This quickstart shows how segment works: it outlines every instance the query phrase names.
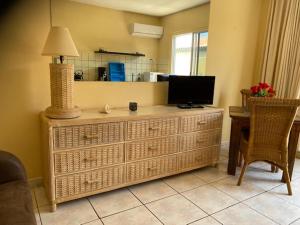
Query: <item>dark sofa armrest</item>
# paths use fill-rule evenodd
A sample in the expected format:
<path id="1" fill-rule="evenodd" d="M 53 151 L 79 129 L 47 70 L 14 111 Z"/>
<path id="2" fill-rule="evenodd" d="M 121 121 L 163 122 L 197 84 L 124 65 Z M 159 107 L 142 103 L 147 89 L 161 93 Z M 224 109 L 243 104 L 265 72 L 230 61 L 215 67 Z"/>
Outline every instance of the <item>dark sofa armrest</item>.
<path id="1" fill-rule="evenodd" d="M 16 157 L 12 154 L 4 151 L 0 151 L 0 184 L 1 184 L 13 181 L 20 180 L 27 181 L 27 178 L 25 170 L 23 165 L 17 157 Z"/>

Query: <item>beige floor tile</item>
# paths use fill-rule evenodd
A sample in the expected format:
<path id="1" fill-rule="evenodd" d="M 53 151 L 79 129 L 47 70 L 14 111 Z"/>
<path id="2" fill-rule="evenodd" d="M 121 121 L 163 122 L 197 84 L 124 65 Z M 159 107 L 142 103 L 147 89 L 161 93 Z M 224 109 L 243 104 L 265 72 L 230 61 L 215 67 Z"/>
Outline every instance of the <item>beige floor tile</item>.
<path id="1" fill-rule="evenodd" d="M 300 218 L 300 208 L 299 208 L 294 205 L 290 204 L 284 200 L 277 197 L 273 194 L 269 193 L 265 193 L 250 199 L 244 202 L 244 203 L 268 217 L 272 219 L 278 223 L 283 225 L 285 224 L 289 224 L 299 218 Z"/>
<path id="2" fill-rule="evenodd" d="M 224 159 L 226 160 L 220 160 L 216 166 L 218 169 L 219 170 L 225 172 L 225 174 L 227 174 L 228 160 L 229 159 Z"/>
<path id="3" fill-rule="evenodd" d="M 290 224 L 293 225 L 300 225 L 300 219 L 297 220 Z"/>
<path id="4" fill-rule="evenodd" d="M 156 225 L 161 224 L 158 219 L 154 216 L 147 210 L 145 206 L 141 206 L 136 208 L 132 209 L 104 218 L 103 221 L 105 225 Z"/>
<path id="5" fill-rule="evenodd" d="M 178 175 L 166 178 L 164 181 L 165 182 L 177 191 L 180 192 L 186 191 L 200 186 L 206 184 L 206 183 L 196 176 L 191 173 L 186 173 L 184 174 Z"/>
<path id="6" fill-rule="evenodd" d="M 300 159 L 298 159 L 296 158 L 294 165 L 294 171 L 299 172 L 300 172 Z"/>
<path id="7" fill-rule="evenodd" d="M 50 204 L 48 199 L 46 195 L 46 193 L 44 187 L 40 186 L 38 187 L 36 187 L 32 190 L 34 190 L 35 197 L 37 202 L 38 207 L 40 207 L 45 206 Z"/>
<path id="8" fill-rule="evenodd" d="M 211 214 L 237 203 L 237 201 L 232 198 L 224 193 L 218 190 L 214 187 L 210 185 L 206 185 L 186 192 L 183 192 L 182 194 L 206 212 L 206 213 Z"/>
<path id="9" fill-rule="evenodd" d="M 169 225 L 174 225 L 172 224 L 180 225 L 184 225 L 207 216 L 207 214 L 205 213 L 200 209 L 192 203 L 180 195 L 176 195 L 160 200 L 147 204 L 147 206 L 164 224 Z"/>
<path id="10" fill-rule="evenodd" d="M 84 225 L 103 225 L 103 224 L 100 219 L 99 219 L 86 223 L 82 224 Z"/>
<path id="11" fill-rule="evenodd" d="M 34 210 L 34 212 L 37 225 L 41 225 L 41 222 L 38 210 L 36 207 Z"/>
<path id="12" fill-rule="evenodd" d="M 214 167 L 205 167 L 207 168 L 203 168 L 195 171 L 192 173 L 197 176 L 201 179 L 205 181 L 206 182 L 211 182 L 215 181 L 228 177 L 227 172 L 221 169 Z"/>
<path id="13" fill-rule="evenodd" d="M 240 204 L 235 205 L 213 215 L 214 219 L 215 218 L 223 224 L 226 225 L 274 225 L 277 223 L 275 223 L 271 220 L 259 214 L 259 213 L 245 205 L 241 203 L 238 203 Z"/>
<path id="14" fill-rule="evenodd" d="M 300 181 L 299 179 L 295 181 L 292 181 L 292 189 L 293 195 L 288 195 L 287 186 L 286 184 L 282 184 L 282 185 L 271 190 L 269 192 L 276 195 L 278 197 L 288 202 L 297 205 L 299 208 L 300 206 Z"/>
<path id="15" fill-rule="evenodd" d="M 245 180 L 252 182 L 257 186 L 260 187 L 265 190 L 269 190 L 282 184 L 281 180 L 282 174 L 281 172 L 275 173 L 273 173 L 262 168 L 248 168 L 250 169 L 246 171 L 244 177 Z"/>
<path id="16" fill-rule="evenodd" d="M 176 192 L 166 184 L 163 182 L 159 180 L 155 181 L 153 181 L 137 185 L 130 187 L 130 189 L 134 194 L 136 196 L 144 203 L 146 203 L 160 199 L 176 194 Z"/>
<path id="17" fill-rule="evenodd" d="M 207 217 L 205 218 L 192 223 L 189 225 L 221 225 L 221 223 L 217 222 L 214 218 L 209 216 L 210 217 Z"/>
<path id="18" fill-rule="evenodd" d="M 230 177 L 211 184 L 216 187 L 218 189 L 226 193 L 235 199 L 241 201 L 249 198 L 261 193 L 265 191 L 265 190 L 260 187 L 256 186 L 253 182 L 245 180 L 242 182 L 241 186 L 237 186 L 237 182 L 238 178 L 232 176 Z"/>
<path id="19" fill-rule="evenodd" d="M 135 207 L 141 205 L 140 201 L 127 189 L 121 189 L 113 191 L 96 195 L 89 197 L 89 199 L 100 217 L 104 217 L 109 215 Z"/>
<path id="20" fill-rule="evenodd" d="M 55 212 L 50 212 L 49 210 L 49 206 L 44 206 L 40 208 L 40 214 L 43 225 L 76 225 L 92 221 L 98 219 L 97 215 L 96 214 L 91 205 L 87 199 L 79 199 L 81 200 L 77 200 L 60 204 Z"/>
<path id="21" fill-rule="evenodd" d="M 271 170 L 271 165 L 265 162 L 261 161 L 257 161 L 252 163 L 247 167 L 247 171 L 250 171 L 258 169 L 265 172 L 270 172 Z M 237 167 L 237 171 L 236 174 L 239 175 L 241 171 L 241 167 Z"/>
<path id="22" fill-rule="evenodd" d="M 292 180 L 300 179 L 300 171 L 293 171 Z"/>

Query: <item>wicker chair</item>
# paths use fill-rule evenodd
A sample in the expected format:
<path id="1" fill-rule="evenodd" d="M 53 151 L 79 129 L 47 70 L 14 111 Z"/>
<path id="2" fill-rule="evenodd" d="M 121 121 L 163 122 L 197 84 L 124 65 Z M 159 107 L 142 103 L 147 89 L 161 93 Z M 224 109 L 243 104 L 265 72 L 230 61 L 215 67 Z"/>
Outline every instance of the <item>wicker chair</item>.
<path id="1" fill-rule="evenodd" d="M 249 89 L 241 89 L 240 92 L 242 96 L 242 107 L 247 111 L 249 110 L 248 103 L 249 102 L 247 102 L 249 98 L 251 95 L 251 90 Z"/>
<path id="2" fill-rule="evenodd" d="M 249 138 L 243 133 L 240 148 L 244 158 L 244 162 L 241 173 L 239 178 L 238 185 L 241 185 L 242 180 L 246 169 L 249 164 L 256 161 L 265 161 L 283 170 L 284 175 L 287 185 L 289 195 L 292 195 L 292 192 L 288 170 L 288 138 L 291 127 L 297 111 L 297 107 L 300 106 L 300 99 L 283 99 L 255 97 L 248 99 L 251 111 L 250 124 L 250 133 Z"/>
<path id="3" fill-rule="evenodd" d="M 243 107 L 245 111 L 249 111 L 250 110 L 249 107 L 248 100 L 251 96 L 251 90 L 249 89 L 241 89 L 240 92 L 242 96 L 242 107 Z M 243 165 L 242 164 L 243 158 L 242 154 L 239 154 L 238 165 L 239 166 Z M 278 168 L 277 167 L 272 165 L 271 168 L 271 172 L 278 172 Z"/>

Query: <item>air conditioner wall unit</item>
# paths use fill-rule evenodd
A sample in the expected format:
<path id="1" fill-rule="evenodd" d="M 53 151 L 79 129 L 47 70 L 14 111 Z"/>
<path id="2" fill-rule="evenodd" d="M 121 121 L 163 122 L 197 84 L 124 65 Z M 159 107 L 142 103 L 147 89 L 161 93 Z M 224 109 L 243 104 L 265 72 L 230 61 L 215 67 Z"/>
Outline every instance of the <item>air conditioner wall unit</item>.
<path id="1" fill-rule="evenodd" d="M 131 27 L 130 31 L 131 35 L 136 36 L 152 38 L 161 38 L 163 34 L 163 27 L 161 26 L 148 25 L 144 24 L 134 23 L 130 25 L 132 26 Z"/>

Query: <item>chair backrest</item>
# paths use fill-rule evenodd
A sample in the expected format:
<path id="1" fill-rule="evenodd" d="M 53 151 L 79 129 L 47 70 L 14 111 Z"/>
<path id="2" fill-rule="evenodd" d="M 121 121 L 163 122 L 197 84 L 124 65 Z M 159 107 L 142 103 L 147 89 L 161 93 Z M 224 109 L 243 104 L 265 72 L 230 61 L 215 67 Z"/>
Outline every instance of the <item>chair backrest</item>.
<path id="1" fill-rule="evenodd" d="M 248 99 L 251 95 L 251 90 L 249 89 L 241 89 L 240 92 L 242 96 L 242 107 L 248 111 L 248 105 L 247 103 Z"/>
<path id="2" fill-rule="evenodd" d="M 248 99 L 251 111 L 249 144 L 248 155 L 253 160 L 265 160 L 275 162 L 279 165 L 282 165 L 287 162 L 287 150 L 289 133 L 290 131 L 297 112 L 297 108 L 300 104 L 300 99 L 282 99 L 263 97 L 252 97 Z"/>

